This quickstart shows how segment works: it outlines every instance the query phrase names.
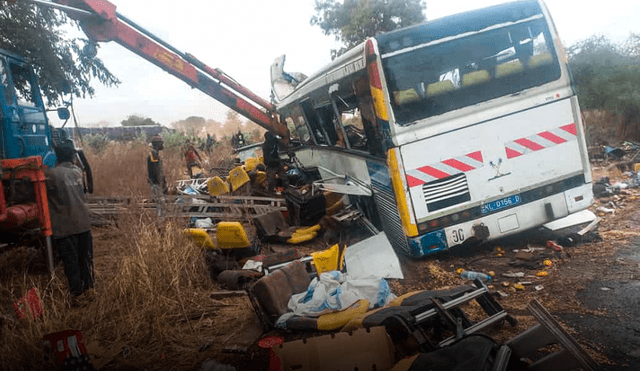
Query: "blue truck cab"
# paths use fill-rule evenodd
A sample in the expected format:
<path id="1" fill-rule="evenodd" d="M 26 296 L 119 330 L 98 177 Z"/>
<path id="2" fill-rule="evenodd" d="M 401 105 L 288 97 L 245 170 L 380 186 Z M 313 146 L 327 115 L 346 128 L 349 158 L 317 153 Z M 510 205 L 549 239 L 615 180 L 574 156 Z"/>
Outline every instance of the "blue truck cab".
<path id="1" fill-rule="evenodd" d="M 0 49 L 0 159 L 22 158 L 32 156 L 41 156 L 45 165 L 54 167 L 56 159 L 53 149 L 53 128 L 49 126 L 44 103 L 36 77 L 31 65 L 13 53 Z"/>

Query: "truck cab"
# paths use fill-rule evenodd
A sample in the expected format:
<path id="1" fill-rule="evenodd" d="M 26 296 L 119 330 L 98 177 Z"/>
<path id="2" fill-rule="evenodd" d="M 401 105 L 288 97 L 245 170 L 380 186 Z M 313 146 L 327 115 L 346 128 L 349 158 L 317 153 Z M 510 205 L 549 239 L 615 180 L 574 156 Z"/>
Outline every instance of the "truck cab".
<path id="1" fill-rule="evenodd" d="M 34 71 L 28 63 L 13 53 L 0 49 L 0 87 L 1 91 L 0 98 L 0 159 L 8 159 L 23 158 L 31 156 L 41 156 L 45 166 L 54 166 L 56 161 L 52 146 L 52 128 L 49 126 L 44 103 Z"/>

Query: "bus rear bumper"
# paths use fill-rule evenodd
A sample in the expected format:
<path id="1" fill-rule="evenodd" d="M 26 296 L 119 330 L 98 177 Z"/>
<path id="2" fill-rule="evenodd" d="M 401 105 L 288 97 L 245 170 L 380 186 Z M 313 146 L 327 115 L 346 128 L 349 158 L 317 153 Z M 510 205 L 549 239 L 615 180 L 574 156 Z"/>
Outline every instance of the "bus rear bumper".
<path id="1" fill-rule="evenodd" d="M 408 239 L 411 257 L 422 257 L 445 251 L 450 248 L 465 243 L 487 241 L 493 240 L 525 231 L 565 217 L 585 209 L 591 205 L 593 201 L 592 185 L 588 183 L 581 186 L 528 203 L 519 207 L 497 212 L 466 222 L 429 232 L 419 236 Z M 482 231 L 482 235 L 478 235 L 478 231 Z"/>

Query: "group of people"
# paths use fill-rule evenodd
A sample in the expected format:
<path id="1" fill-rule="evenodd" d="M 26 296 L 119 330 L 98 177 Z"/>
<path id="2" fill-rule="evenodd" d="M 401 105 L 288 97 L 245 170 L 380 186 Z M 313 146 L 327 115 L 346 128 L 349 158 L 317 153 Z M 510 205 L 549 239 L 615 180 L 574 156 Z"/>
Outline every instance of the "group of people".
<path id="1" fill-rule="evenodd" d="M 67 139 L 55 146 L 57 165 L 46 170 L 47 191 L 52 230 L 52 240 L 64 267 L 64 271 L 68 281 L 69 291 L 72 297 L 79 297 L 94 287 L 93 261 L 93 244 L 90 213 L 85 201 L 83 176 L 82 171 L 75 163 L 76 151 L 72 141 Z M 288 183 L 284 165 L 279 155 L 281 147 L 280 138 L 271 132 L 266 132 L 262 147 L 265 167 L 267 174 L 269 192 L 275 192 L 278 177 L 281 184 L 286 189 Z M 162 136 L 156 135 L 151 138 L 151 147 L 147 159 L 148 179 L 154 200 L 159 203 L 168 192 L 168 188 L 160 153 L 165 148 Z M 190 178 L 194 167 L 201 166 L 202 158 L 193 144 L 189 143 L 184 154 Z"/>

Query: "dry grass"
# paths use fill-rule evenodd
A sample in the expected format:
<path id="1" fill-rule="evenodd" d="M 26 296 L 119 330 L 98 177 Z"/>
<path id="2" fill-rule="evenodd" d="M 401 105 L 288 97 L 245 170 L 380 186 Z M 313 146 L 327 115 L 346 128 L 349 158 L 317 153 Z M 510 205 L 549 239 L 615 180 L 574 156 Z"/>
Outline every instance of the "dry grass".
<path id="1" fill-rule="evenodd" d="M 4 314 L 1 328 L 0 351 L 0 364 L 2 369 L 46 369 L 54 368 L 41 343 L 42 337 L 46 334 L 67 329 L 80 329 L 91 353 L 98 356 L 92 363 L 97 366 L 105 366 L 116 357 L 120 357 L 119 363 L 138 368 L 161 364 L 165 359 L 172 359 L 171 366 L 189 369 L 202 362 L 204 354 L 198 357 L 197 350 L 214 332 L 212 320 L 221 303 L 212 301 L 208 296 L 216 287 L 209 280 L 200 249 L 183 236 L 180 226 L 168 224 L 160 226 L 140 215 L 136 219 L 132 219 L 119 230 L 100 230 L 95 233 L 96 245 L 107 246 L 111 249 L 97 248 L 95 258 L 96 298 L 80 308 L 70 308 L 64 275 L 59 266 L 55 279 L 47 280 L 48 275 L 32 276 L 22 274 L 3 280 L 1 288 L 4 307 L 20 298 L 30 287 L 37 287 L 45 315 L 37 320 L 27 319 L 19 320 L 9 312 Z M 190 349 L 193 354 L 186 358 L 184 349 Z"/>
<path id="2" fill-rule="evenodd" d="M 182 234 L 183 225 L 159 223 L 156 218 L 133 209 L 116 227 L 94 229 L 95 299 L 82 301 L 80 307 L 72 306 L 62 266 L 58 266 L 56 276 L 52 278 L 47 274 L 42 255 L 33 249 L 17 248 L 0 256 L 3 269 L 0 273 L 0 347 L 0 370 L 35 370 L 56 368 L 52 352 L 47 351 L 42 342 L 43 335 L 69 329 L 81 330 L 85 344 L 93 357 L 92 364 L 100 369 L 198 369 L 204 360 L 220 353 L 223 340 L 238 329 L 238 314 L 250 319 L 253 313 L 246 298 L 227 299 L 223 302 L 210 299 L 210 293 L 217 290 L 217 285 L 210 280 L 201 249 Z M 111 143 L 102 154 L 86 153 L 94 174 L 95 195 L 146 197 L 150 192 L 147 182 L 146 156 L 149 150 L 145 143 Z M 12 307 L 33 286 L 39 293 L 44 315 L 37 319 L 18 319 Z M 179 150 L 166 150 L 162 152 L 165 173 L 169 182 L 185 178 L 186 171 Z M 222 146 L 212 156 L 202 155 L 210 166 L 221 166 L 232 150 Z M 221 346 L 213 346 L 206 352 L 198 352 L 199 348 L 207 341 L 217 341 Z"/>
<path id="3" fill-rule="evenodd" d="M 145 197 L 150 196 L 150 189 L 147 179 L 147 159 L 150 149 L 148 144 L 138 141 L 124 143 L 111 142 L 103 152 L 99 154 L 88 151 L 87 158 L 92 167 L 94 182 L 94 194 L 104 196 L 122 196 Z M 170 185 L 181 179 L 187 179 L 187 170 L 179 148 L 171 148 L 161 151 L 164 171 L 167 181 Z M 216 167 L 229 168 L 233 163 L 233 150 L 228 144 L 218 144 L 210 155 L 205 152 L 200 153 L 208 177 L 209 168 Z"/>

